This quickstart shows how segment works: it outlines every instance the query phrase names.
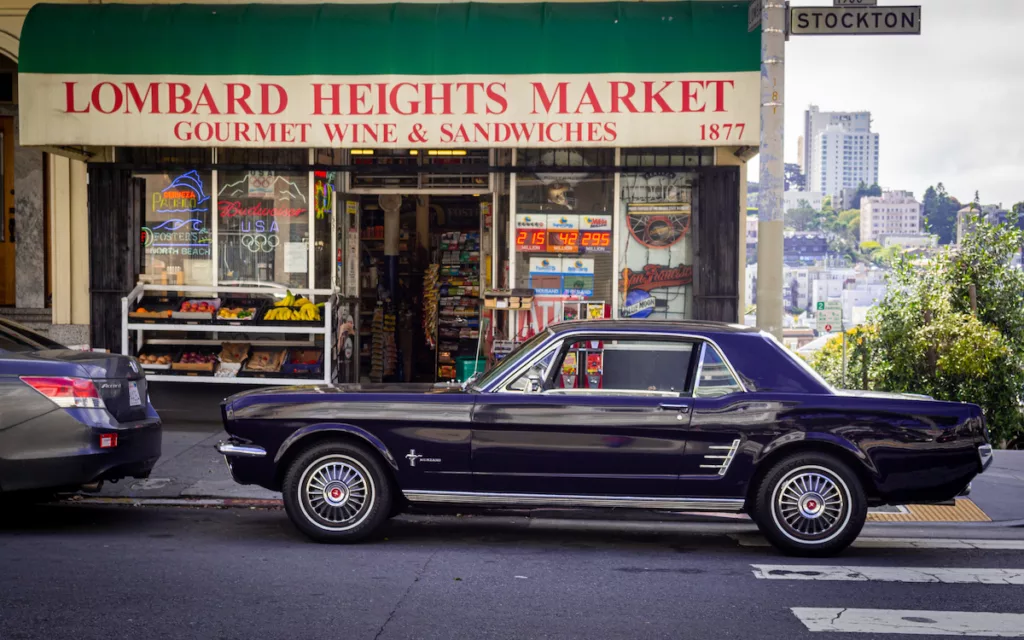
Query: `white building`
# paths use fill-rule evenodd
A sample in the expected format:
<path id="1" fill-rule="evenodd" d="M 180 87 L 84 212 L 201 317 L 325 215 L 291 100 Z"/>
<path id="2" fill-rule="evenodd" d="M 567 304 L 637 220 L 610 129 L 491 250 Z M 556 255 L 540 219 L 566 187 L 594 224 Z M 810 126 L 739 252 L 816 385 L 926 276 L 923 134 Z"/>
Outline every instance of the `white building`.
<path id="1" fill-rule="evenodd" d="M 786 191 L 784 194 L 784 211 L 800 208 L 804 202 L 811 208 L 817 211 L 821 211 L 823 207 L 824 193 L 813 191 Z"/>
<path id="2" fill-rule="evenodd" d="M 912 193 L 905 191 L 888 191 L 877 197 L 865 197 L 861 199 L 860 236 L 861 242 L 873 241 L 882 243 L 886 236 L 905 236 L 921 233 L 921 204 L 914 198 Z"/>
<path id="3" fill-rule="evenodd" d="M 759 220 L 758 216 L 748 215 L 746 218 L 746 244 L 751 245 L 756 245 L 758 241 L 758 222 Z"/>
<path id="4" fill-rule="evenodd" d="M 879 135 L 871 132 L 871 112 L 822 112 L 814 104 L 805 111 L 805 124 L 803 140 L 803 166 L 808 189 L 832 196 L 833 202 L 838 202 L 844 188 L 857 188 L 862 182 L 867 185 L 878 184 L 879 146 Z"/>

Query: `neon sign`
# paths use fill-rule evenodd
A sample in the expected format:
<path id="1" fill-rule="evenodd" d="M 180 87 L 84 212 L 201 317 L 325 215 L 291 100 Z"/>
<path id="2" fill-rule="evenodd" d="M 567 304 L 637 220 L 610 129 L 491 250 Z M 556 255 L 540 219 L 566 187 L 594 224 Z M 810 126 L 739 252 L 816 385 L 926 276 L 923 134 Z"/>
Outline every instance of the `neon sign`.
<path id="1" fill-rule="evenodd" d="M 209 206 L 201 206 L 209 202 L 210 196 L 205 193 L 202 181 L 197 171 L 193 170 L 176 177 L 168 187 L 152 195 L 151 210 L 156 213 L 200 213 L 209 211 Z"/>

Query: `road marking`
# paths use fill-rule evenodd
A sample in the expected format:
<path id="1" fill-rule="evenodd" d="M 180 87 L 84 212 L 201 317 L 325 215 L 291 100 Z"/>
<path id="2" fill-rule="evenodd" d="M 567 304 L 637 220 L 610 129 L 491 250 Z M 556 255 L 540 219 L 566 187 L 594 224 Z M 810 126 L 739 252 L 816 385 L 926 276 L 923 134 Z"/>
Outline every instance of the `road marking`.
<path id="1" fill-rule="evenodd" d="M 757 564 L 752 566 L 754 575 L 759 579 L 780 580 L 864 581 L 911 583 L 977 584 L 1006 585 L 1024 585 L 1024 569 L 956 568 L 873 567 L 857 566 L 780 565 Z"/>
<path id="2" fill-rule="evenodd" d="M 996 540 L 980 539 L 966 540 L 962 539 L 878 538 L 864 537 L 856 540 L 852 546 L 856 548 L 899 549 L 959 549 L 966 550 L 970 549 L 991 550 L 1024 550 L 1024 540 Z M 760 536 L 753 534 L 734 534 L 730 536 L 742 546 L 759 547 L 766 547 L 770 546 L 767 540 Z"/>
<path id="3" fill-rule="evenodd" d="M 893 634 L 1017 637 L 1024 637 L 1024 614 L 872 609 L 816 608 L 791 608 L 794 615 L 811 631 Z"/>

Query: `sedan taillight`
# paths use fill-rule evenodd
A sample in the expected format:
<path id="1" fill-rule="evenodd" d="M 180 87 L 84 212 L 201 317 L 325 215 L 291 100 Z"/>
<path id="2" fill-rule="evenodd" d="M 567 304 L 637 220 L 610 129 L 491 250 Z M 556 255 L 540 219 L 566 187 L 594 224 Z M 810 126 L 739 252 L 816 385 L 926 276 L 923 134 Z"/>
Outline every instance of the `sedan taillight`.
<path id="1" fill-rule="evenodd" d="M 21 380 L 49 399 L 58 406 L 64 408 L 104 408 L 104 404 L 92 380 L 80 378 L 64 377 L 44 377 L 22 376 Z"/>

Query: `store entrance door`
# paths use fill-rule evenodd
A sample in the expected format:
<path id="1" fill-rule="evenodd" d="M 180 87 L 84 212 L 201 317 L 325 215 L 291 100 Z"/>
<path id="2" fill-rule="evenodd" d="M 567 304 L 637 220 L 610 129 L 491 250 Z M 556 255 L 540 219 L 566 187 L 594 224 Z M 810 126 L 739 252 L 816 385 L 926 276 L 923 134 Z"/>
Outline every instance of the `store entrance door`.
<path id="1" fill-rule="evenodd" d="M 14 192 L 14 129 L 12 117 L 0 117 L 0 170 L 2 193 L 0 193 L 0 306 L 13 306 L 15 302 L 15 215 Z"/>
<path id="2" fill-rule="evenodd" d="M 453 382 L 460 378 L 460 367 L 467 368 L 477 359 L 480 345 L 483 277 L 488 242 L 481 237 L 491 204 L 491 194 L 467 195 L 369 193 L 340 199 L 350 213 L 339 213 L 339 230 L 344 219 L 346 240 L 349 251 L 344 258 L 355 271 L 356 286 L 345 288 L 346 295 L 355 295 L 360 303 L 356 314 L 359 378 L 363 382 Z M 358 251 L 350 251 L 354 241 Z"/>

